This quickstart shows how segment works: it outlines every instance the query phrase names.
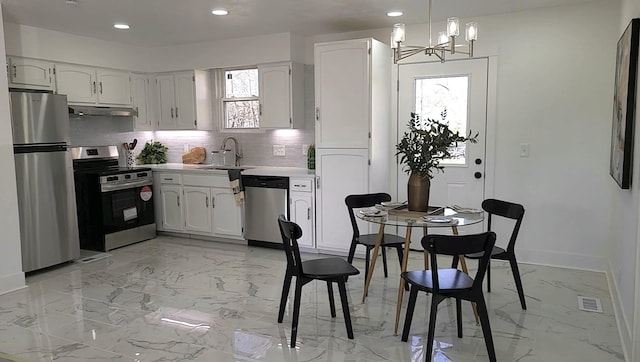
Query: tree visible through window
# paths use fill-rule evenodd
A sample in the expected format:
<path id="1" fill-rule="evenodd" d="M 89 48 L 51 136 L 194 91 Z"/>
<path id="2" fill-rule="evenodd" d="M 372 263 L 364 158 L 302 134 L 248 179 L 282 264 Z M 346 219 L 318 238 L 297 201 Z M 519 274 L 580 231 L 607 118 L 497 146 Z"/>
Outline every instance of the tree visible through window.
<path id="1" fill-rule="evenodd" d="M 225 128 L 259 128 L 259 93 L 258 70 L 254 68 L 252 69 L 230 70 L 225 71 L 223 107 L 225 118 Z"/>

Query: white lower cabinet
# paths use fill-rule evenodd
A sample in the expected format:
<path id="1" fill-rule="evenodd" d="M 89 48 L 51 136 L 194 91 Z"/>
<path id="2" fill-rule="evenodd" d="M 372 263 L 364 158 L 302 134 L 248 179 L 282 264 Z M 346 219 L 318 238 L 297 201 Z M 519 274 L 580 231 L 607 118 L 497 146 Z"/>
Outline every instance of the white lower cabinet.
<path id="1" fill-rule="evenodd" d="M 167 231 L 184 231 L 184 216 L 181 197 L 182 197 L 182 187 L 178 185 L 162 185 L 160 188 L 161 195 L 160 196 L 160 207 L 155 209 L 160 211 L 161 218 L 156 218 L 162 220 L 161 223 L 157 223 L 157 227 Z"/>
<path id="2" fill-rule="evenodd" d="M 213 188 L 211 189 L 213 213 L 213 236 L 228 237 L 243 239 L 242 209 L 241 206 L 237 205 L 235 198 L 229 187 L 225 188 Z"/>
<path id="3" fill-rule="evenodd" d="M 196 173 L 183 173 L 154 171 L 154 182 L 160 184 L 161 196 L 156 203 L 156 220 L 162 220 L 157 226 L 158 230 L 232 239 L 243 240 L 242 220 L 242 207 L 236 204 L 234 196 L 230 188 L 228 176 L 224 174 Z"/>
<path id="4" fill-rule="evenodd" d="M 290 220 L 299 225 L 302 231 L 302 236 L 298 241 L 299 246 L 309 248 L 315 248 L 315 190 L 313 184 L 313 179 L 300 179 L 290 178 Z"/>
<path id="5" fill-rule="evenodd" d="M 206 187 L 200 187 L 184 186 L 183 189 L 185 201 L 185 230 L 189 232 L 211 234 L 213 221 L 212 217 L 211 198 L 211 189 Z"/>

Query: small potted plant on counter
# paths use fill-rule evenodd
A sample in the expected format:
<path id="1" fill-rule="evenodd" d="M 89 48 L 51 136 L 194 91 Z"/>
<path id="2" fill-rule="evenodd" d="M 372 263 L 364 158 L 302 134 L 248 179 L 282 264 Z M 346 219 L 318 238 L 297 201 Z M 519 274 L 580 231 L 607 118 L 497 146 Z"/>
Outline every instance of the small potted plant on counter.
<path id="1" fill-rule="evenodd" d="M 144 147 L 140 153 L 137 158 L 139 164 L 162 164 L 167 162 L 166 154 L 168 150 L 168 148 L 158 141 L 150 141 L 146 142 Z"/>

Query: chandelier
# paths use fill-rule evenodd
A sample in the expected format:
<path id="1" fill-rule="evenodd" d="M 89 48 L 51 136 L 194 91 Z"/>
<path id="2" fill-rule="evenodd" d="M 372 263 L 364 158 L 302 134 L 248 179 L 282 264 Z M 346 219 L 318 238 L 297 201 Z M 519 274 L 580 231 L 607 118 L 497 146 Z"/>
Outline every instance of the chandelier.
<path id="1" fill-rule="evenodd" d="M 477 39 L 477 23 L 471 22 L 466 24 L 465 34 L 465 38 L 467 42 L 466 50 L 456 49 L 456 39 L 459 34 L 459 19 L 456 17 L 451 17 L 447 19 L 447 26 L 446 30 L 439 33 L 437 45 L 432 45 L 431 26 L 431 16 L 432 0 L 429 0 L 428 7 L 428 20 L 429 42 L 429 46 L 414 46 L 404 45 L 405 37 L 405 24 L 399 23 L 393 25 L 393 30 L 391 36 L 391 46 L 394 50 L 394 64 L 401 60 L 414 55 L 422 53 L 429 56 L 434 55 L 438 57 L 441 62 L 445 62 L 445 55 L 447 52 L 453 55 L 457 53 L 466 54 L 471 58 L 473 55 L 473 47 L 474 43 Z"/>

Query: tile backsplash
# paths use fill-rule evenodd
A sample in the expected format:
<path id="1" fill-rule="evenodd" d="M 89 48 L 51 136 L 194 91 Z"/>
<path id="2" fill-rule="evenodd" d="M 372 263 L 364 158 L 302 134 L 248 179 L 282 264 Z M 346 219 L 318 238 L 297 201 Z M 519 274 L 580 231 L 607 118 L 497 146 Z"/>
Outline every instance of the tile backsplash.
<path id="1" fill-rule="evenodd" d="M 171 163 L 181 163 L 185 147 L 191 148 L 202 145 L 207 151 L 207 157 L 204 163 L 211 163 L 210 150 L 220 150 L 224 137 L 231 136 L 237 139 L 243 154 L 240 164 L 249 165 L 295 167 L 307 167 L 306 157 L 302 152 L 303 145 L 314 144 L 314 129 L 292 129 L 270 130 L 248 133 L 235 132 L 231 133 L 223 133 L 212 131 L 132 131 L 132 118 L 114 117 L 75 117 L 70 119 L 70 132 L 71 144 L 77 146 L 118 145 L 120 152 L 120 161 L 123 166 L 126 162 L 124 150 L 122 144 L 126 142 L 132 142 L 135 137 L 138 141 L 138 145 L 133 152 L 137 155 L 142 150 L 145 142 L 150 140 L 159 141 L 168 147 L 167 160 Z M 285 156 L 273 156 L 273 145 L 285 145 Z M 228 146 L 233 144 L 229 141 Z"/>

